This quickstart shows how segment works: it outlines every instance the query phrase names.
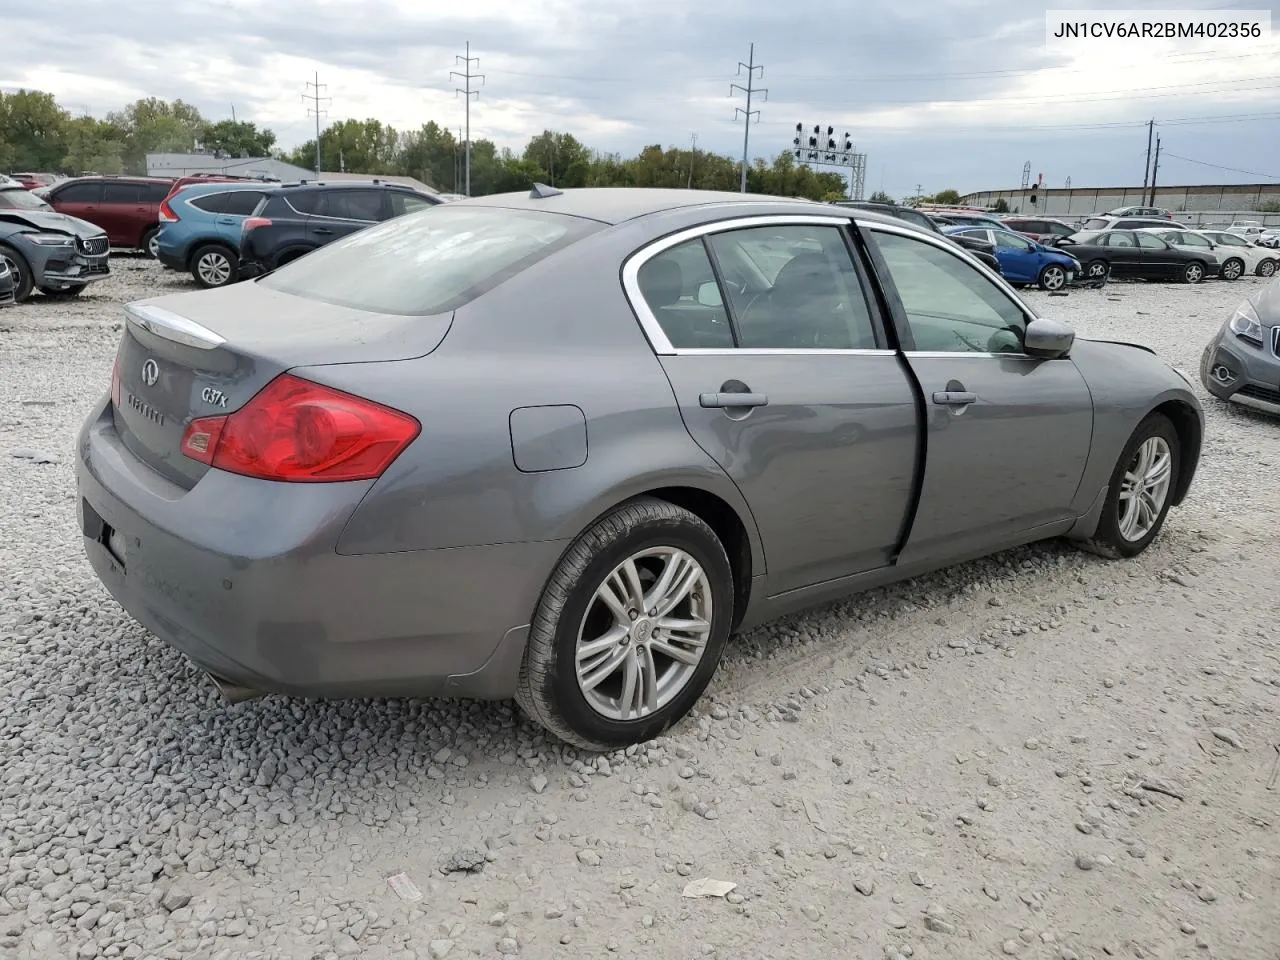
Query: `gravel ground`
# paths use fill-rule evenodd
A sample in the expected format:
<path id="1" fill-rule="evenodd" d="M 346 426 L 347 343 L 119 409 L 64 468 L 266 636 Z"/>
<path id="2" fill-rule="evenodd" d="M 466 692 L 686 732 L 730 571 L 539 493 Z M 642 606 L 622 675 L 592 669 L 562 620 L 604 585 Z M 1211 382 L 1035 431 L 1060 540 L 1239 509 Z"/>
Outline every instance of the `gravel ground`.
<path id="1" fill-rule="evenodd" d="M 0 318 L 0 757 L 0 957 L 268 958 L 617 957 L 779 957 L 1274 958 L 1280 955 L 1280 781 L 1280 657 L 1275 644 L 1280 423 L 1206 400 L 1210 429 L 1193 495 L 1141 560 L 1111 564 L 1056 543 L 1014 551 L 791 618 L 737 639 L 701 710 L 662 740 L 604 758 L 581 756 L 549 740 L 504 704 L 392 701 L 327 704 L 271 698 L 227 708 L 189 665 L 129 620 L 90 574 L 75 523 L 70 446 L 85 412 L 106 387 L 120 324 L 119 302 L 190 283 L 141 259 L 115 258 L 112 277 L 70 305 L 35 299 Z M 1191 372 L 1211 331 L 1257 279 L 1197 286 L 1120 284 L 1059 298 L 1029 294 L 1039 309 L 1089 334 L 1145 342 Z M 725 897 L 684 898 L 685 884 L 706 877 L 738 885 Z M 403 900 L 387 881 L 403 872 L 421 896 Z"/>

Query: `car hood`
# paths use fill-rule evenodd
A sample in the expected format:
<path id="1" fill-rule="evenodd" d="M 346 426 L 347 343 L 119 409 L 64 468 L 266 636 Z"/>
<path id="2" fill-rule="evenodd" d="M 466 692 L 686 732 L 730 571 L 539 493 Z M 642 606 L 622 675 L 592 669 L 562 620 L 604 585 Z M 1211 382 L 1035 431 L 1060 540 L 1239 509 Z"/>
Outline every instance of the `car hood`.
<path id="1" fill-rule="evenodd" d="M 1154 356 L 1158 356 L 1157 352 L 1152 348 L 1146 345 L 1132 342 L 1080 336 L 1078 334 L 1077 339 L 1084 340 L 1095 343 L 1102 343 L 1130 347 L 1146 352 Z"/>
<path id="2" fill-rule="evenodd" d="M 1265 326 L 1280 326 L 1280 276 L 1278 276 L 1248 298 L 1254 307 L 1260 322 Z"/>
<path id="3" fill-rule="evenodd" d="M 64 233 L 83 238 L 93 237 L 102 235 L 106 232 L 100 227 L 83 220 L 60 213 L 49 211 L 7 210 L 0 210 L 0 223 L 9 223 L 21 226 L 29 226 L 39 230 Z"/>

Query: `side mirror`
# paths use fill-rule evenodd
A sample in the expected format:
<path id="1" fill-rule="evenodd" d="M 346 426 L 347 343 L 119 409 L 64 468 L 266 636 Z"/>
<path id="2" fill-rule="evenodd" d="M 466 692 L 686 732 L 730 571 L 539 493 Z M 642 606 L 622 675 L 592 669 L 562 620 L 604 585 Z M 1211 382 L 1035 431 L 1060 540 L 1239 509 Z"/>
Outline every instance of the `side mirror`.
<path id="1" fill-rule="evenodd" d="M 700 284 L 697 289 L 696 298 L 697 302 L 701 305 L 710 307 L 723 306 L 723 301 L 718 284 L 714 281 L 707 281 Z"/>
<path id="2" fill-rule="evenodd" d="M 1048 359 L 1059 359 L 1067 356 L 1074 342 L 1075 334 L 1073 330 L 1060 322 L 1043 318 L 1036 318 L 1029 322 L 1026 328 L 1023 341 L 1024 352 L 1030 356 Z"/>

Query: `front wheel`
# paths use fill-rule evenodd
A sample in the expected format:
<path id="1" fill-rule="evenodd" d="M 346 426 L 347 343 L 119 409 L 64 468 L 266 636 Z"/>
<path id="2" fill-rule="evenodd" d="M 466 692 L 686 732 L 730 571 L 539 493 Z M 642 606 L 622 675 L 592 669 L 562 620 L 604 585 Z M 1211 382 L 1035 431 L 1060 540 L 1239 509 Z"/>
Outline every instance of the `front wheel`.
<path id="1" fill-rule="evenodd" d="M 1182 281 L 1189 284 L 1195 284 L 1200 283 L 1204 278 L 1205 274 L 1204 265 L 1197 261 L 1186 265 L 1182 273 Z"/>
<path id="2" fill-rule="evenodd" d="M 1055 264 L 1051 264 L 1044 267 L 1039 275 L 1038 282 L 1041 289 L 1053 292 L 1061 289 L 1066 285 L 1067 276 L 1064 268 Z"/>
<path id="3" fill-rule="evenodd" d="M 530 717 L 566 742 L 590 750 L 609 750 L 653 739 L 683 717 L 698 700 L 715 671 L 729 635 L 734 605 L 733 575 L 724 547 L 712 529 L 694 513 L 662 500 L 642 497 L 619 506 L 584 532 L 565 553 L 548 582 L 533 619 L 516 692 L 517 702 Z"/>
<path id="4" fill-rule="evenodd" d="M 1100 287 L 1106 284 L 1109 277 L 1109 266 L 1106 261 L 1099 259 L 1094 259 L 1084 266 L 1084 273 L 1088 282 Z"/>
<path id="5" fill-rule="evenodd" d="M 12 276 L 14 284 L 14 303 L 21 303 L 29 297 L 34 287 L 32 271 L 23 255 L 13 248 L 6 245 L 0 245 L 0 258 L 7 266 Z"/>
<path id="6" fill-rule="evenodd" d="M 1143 420 L 1126 445 L 1114 470 L 1099 525 L 1092 538 L 1082 545 L 1099 555 L 1114 559 L 1134 557 L 1143 552 L 1158 535 L 1166 518 L 1178 480 L 1180 441 L 1172 423 L 1164 414 L 1154 413 Z"/>
<path id="7" fill-rule="evenodd" d="M 1277 261 L 1273 259 L 1268 259 L 1260 262 L 1256 270 L 1256 274 L 1261 277 L 1268 278 L 1274 276 L 1277 270 Z"/>
<path id="8" fill-rule="evenodd" d="M 1241 258 L 1232 257 L 1222 264 L 1220 271 L 1220 276 L 1224 279 L 1233 281 L 1238 279 L 1244 274 L 1245 268 L 1245 264 Z"/>

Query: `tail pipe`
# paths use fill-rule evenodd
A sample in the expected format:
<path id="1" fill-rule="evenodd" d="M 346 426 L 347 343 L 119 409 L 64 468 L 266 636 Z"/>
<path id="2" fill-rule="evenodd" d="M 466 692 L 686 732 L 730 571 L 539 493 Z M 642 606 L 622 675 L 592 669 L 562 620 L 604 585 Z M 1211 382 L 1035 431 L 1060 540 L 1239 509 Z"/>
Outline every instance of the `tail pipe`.
<path id="1" fill-rule="evenodd" d="M 245 687 L 224 679 L 212 673 L 207 673 L 209 678 L 226 703 L 235 704 L 264 696 L 263 692 Z"/>

